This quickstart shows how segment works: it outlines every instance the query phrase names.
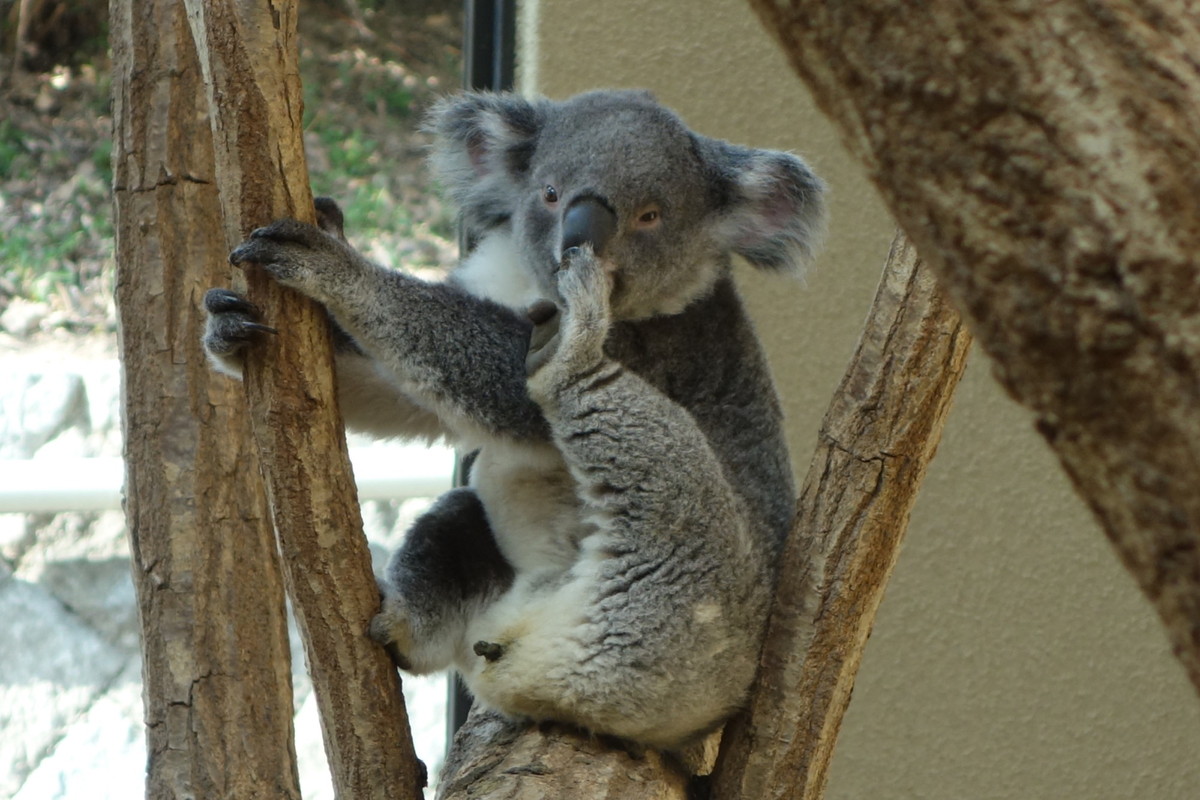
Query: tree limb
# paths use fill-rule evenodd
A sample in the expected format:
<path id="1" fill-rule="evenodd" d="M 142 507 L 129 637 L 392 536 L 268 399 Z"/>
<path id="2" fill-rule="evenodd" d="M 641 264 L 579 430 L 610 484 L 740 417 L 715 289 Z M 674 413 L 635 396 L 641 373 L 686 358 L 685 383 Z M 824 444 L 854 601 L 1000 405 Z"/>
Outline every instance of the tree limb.
<path id="1" fill-rule="evenodd" d="M 1037 417 L 1037 426 L 1165 624 L 1172 644 L 1194 686 L 1200 691 L 1200 385 L 1200 175 L 1200 67 L 1200 16 L 1191 0 L 1055 0 L 1034 4 L 971 4 L 948 0 L 906 4 L 873 0 L 851 3 L 751 1 L 871 175 L 894 214 L 938 275 L 993 362 L 1000 383 Z"/>
<path id="2" fill-rule="evenodd" d="M 757 680 L 747 711 L 728 724 L 714 776 L 713 798 L 819 798 L 823 791 L 827 767 L 869 633 L 926 469 L 933 456 L 967 357 L 970 336 L 903 234 L 896 235 L 876 297 L 855 354 L 825 416 L 815 455 L 799 499 L 794 527 L 781 560 L 781 574 Z"/>
<path id="3" fill-rule="evenodd" d="M 607 741 L 558 726 L 530 726 L 510 722 L 494 714 L 474 709 L 454 739 L 438 788 L 438 800 L 475 800 L 479 798 L 504 798 L 508 800 L 541 800 L 545 798 L 603 798 L 607 800 L 683 800 L 687 795 L 688 778 L 676 767 L 654 752 L 632 755 Z"/>

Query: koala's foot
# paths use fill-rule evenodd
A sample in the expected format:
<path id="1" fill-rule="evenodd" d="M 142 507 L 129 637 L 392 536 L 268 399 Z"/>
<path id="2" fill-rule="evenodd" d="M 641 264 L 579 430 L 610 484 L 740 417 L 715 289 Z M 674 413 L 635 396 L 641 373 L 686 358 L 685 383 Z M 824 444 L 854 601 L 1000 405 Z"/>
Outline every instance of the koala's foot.
<path id="1" fill-rule="evenodd" d="M 348 270 L 359 258 L 341 236 L 340 211 L 334 203 L 331 210 L 327 208 L 319 216 L 325 229 L 290 219 L 283 219 L 253 231 L 249 238 L 230 252 L 230 262 L 237 266 L 257 264 L 280 283 L 295 289 L 319 301 L 328 301 L 334 283 L 344 278 Z"/>
<path id="2" fill-rule="evenodd" d="M 277 334 L 276 329 L 262 323 L 259 309 L 239 294 L 228 289 L 214 288 L 205 293 L 203 304 L 208 315 L 203 340 L 204 347 L 211 361 L 222 371 L 235 377 L 241 377 L 243 364 L 243 354 L 246 347 L 252 345 L 262 334 Z"/>
<path id="3" fill-rule="evenodd" d="M 503 645 L 497 643 L 484 641 L 478 641 L 473 646 L 473 652 L 478 656 L 480 656 L 490 663 L 497 661 L 503 657 L 505 650 Z"/>
<path id="4" fill-rule="evenodd" d="M 406 671 L 412 671 L 412 664 L 409 657 L 412 647 L 412 630 L 409 617 L 398 600 L 391 596 L 382 585 L 381 590 L 384 595 L 382 610 L 372 618 L 368 628 L 370 638 L 385 649 L 396 666 Z"/>
<path id="5" fill-rule="evenodd" d="M 611 265 L 596 256 L 589 245 L 569 249 L 563 259 L 564 266 L 558 276 L 558 287 L 565 308 L 561 314 L 550 313 L 553 306 L 546 301 L 535 303 L 527 312 L 535 326 L 526 363 L 530 390 L 534 397 L 546 397 L 563 386 L 595 371 L 605 360 L 603 346 L 611 324 L 611 296 L 613 285 Z"/>

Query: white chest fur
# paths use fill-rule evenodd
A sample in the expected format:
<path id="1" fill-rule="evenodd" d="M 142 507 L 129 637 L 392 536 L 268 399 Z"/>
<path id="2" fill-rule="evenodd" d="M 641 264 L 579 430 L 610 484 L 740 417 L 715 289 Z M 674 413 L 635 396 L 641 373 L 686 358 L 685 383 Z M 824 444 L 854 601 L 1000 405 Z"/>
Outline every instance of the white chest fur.
<path id="1" fill-rule="evenodd" d="M 477 296 L 486 298 L 521 311 L 543 296 L 532 277 L 523 266 L 511 235 L 505 231 L 495 231 L 480 241 L 473 252 L 455 269 L 452 279 L 463 288 Z"/>

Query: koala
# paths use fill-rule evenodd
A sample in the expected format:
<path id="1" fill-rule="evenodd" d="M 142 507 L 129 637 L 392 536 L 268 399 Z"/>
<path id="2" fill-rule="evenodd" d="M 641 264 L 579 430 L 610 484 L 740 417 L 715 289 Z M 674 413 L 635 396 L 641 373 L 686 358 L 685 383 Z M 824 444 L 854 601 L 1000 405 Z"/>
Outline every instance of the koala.
<path id="1" fill-rule="evenodd" d="M 434 170 L 455 203 L 473 248 L 444 282 L 428 282 L 372 264 L 345 241 L 336 205 L 319 201 L 319 227 L 284 219 L 257 230 L 230 254 L 234 264 L 259 269 L 324 305 L 334 329 L 339 403 L 348 426 L 380 436 L 443 440 L 474 454 L 468 486 L 449 491 L 415 522 L 381 582 L 383 602 L 368 631 L 404 670 L 419 673 L 455 668 L 479 702 L 514 719 L 561 722 L 669 752 L 685 748 L 716 728 L 743 703 L 754 676 L 775 577 L 775 560 L 792 518 L 794 487 L 777 398 L 762 350 L 731 278 L 733 254 L 766 271 L 796 272 L 811 258 L 821 232 L 823 184 L 800 159 L 787 153 L 738 146 L 697 134 L 645 92 L 602 90 L 559 101 L 474 92 L 441 101 L 429 115 Z M 216 368 L 240 376 L 242 356 L 268 328 L 251 303 L 227 289 L 208 292 L 205 347 Z"/>

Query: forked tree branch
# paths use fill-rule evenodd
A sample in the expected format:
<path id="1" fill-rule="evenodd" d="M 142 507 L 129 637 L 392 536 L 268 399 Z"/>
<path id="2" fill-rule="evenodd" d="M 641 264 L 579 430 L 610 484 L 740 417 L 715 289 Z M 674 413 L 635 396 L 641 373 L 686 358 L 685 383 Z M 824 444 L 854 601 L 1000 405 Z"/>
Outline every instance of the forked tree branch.
<path id="1" fill-rule="evenodd" d="M 331 346 L 325 316 L 314 303 L 251 270 L 250 298 L 280 332 L 250 352 L 245 379 L 254 435 L 258 443 L 285 579 L 304 643 L 337 797 L 350 799 L 413 800 L 421 795 L 421 768 L 415 757 L 397 674 L 387 655 L 364 634 L 380 602 L 372 570 L 334 389 Z M 303 147 L 295 0 L 277 0 L 269 5 L 247 0 L 185 0 L 209 95 L 218 181 L 226 220 L 227 247 L 231 248 L 256 227 L 285 216 L 312 221 L 314 214 Z"/>
<path id="2" fill-rule="evenodd" d="M 781 575 L 757 679 L 748 710 L 727 725 L 713 781 L 713 797 L 765 800 L 772 798 L 820 798 L 824 788 L 827 767 L 871 627 L 926 470 L 934 454 L 965 363 L 971 336 L 903 234 L 897 234 L 872 308 L 856 352 L 824 418 L 816 452 L 798 502 L 795 523 L 781 562 Z"/>

